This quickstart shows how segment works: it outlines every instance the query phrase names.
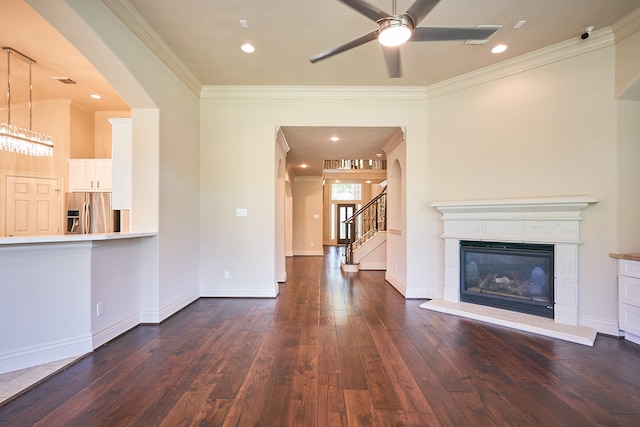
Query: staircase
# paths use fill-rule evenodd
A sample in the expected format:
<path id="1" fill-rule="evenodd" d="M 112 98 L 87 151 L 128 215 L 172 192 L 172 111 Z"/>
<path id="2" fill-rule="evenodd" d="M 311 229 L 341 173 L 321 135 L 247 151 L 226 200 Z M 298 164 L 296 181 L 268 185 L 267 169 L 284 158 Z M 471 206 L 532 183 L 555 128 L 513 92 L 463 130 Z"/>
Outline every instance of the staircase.
<path id="1" fill-rule="evenodd" d="M 345 259 L 343 265 L 344 271 L 358 271 L 359 269 L 384 270 L 386 265 L 386 186 L 383 191 L 348 218 L 344 222 L 348 229 L 349 242 L 345 246 Z"/>

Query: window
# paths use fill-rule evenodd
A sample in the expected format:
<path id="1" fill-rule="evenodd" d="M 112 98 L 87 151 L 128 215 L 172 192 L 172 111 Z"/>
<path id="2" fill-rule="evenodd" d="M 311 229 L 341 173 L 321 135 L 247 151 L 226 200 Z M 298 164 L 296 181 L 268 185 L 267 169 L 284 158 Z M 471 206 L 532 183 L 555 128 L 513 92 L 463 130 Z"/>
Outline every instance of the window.
<path id="1" fill-rule="evenodd" d="M 332 200 L 361 200 L 361 195 L 362 193 L 361 188 L 361 184 L 355 183 L 333 183 L 331 187 L 331 196 Z"/>

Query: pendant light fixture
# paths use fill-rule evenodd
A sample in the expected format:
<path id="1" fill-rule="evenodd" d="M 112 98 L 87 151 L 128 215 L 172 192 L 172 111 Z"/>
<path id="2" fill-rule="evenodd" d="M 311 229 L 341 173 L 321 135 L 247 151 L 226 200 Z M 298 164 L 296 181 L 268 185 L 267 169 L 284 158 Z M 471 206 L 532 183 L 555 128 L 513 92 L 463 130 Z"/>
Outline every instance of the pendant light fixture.
<path id="1" fill-rule="evenodd" d="M 33 156 L 53 156 L 53 144 L 51 136 L 46 135 L 32 130 L 32 75 L 31 71 L 32 65 L 35 61 L 29 57 L 10 47 L 1 48 L 7 52 L 7 123 L 0 123 L 0 151 L 6 151 Z M 29 128 L 25 129 L 17 126 L 11 125 L 11 57 L 13 53 L 18 55 L 27 61 L 29 68 L 29 100 L 28 104 L 29 114 Z"/>

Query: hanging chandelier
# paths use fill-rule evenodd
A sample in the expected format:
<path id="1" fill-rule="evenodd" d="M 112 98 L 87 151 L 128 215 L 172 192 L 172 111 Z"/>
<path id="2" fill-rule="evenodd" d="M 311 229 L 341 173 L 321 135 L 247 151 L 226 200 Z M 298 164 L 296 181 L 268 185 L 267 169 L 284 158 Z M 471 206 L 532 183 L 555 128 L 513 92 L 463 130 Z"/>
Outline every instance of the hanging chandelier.
<path id="1" fill-rule="evenodd" d="M 53 144 L 51 136 L 36 132 L 32 130 L 32 75 L 31 71 L 32 65 L 35 61 L 29 57 L 10 47 L 1 48 L 7 52 L 7 123 L 0 122 L 0 151 L 6 151 L 33 156 L 53 156 Z M 29 100 L 28 104 L 29 116 L 29 129 L 25 129 L 11 124 L 11 56 L 13 53 L 17 54 L 27 61 L 29 68 Z"/>

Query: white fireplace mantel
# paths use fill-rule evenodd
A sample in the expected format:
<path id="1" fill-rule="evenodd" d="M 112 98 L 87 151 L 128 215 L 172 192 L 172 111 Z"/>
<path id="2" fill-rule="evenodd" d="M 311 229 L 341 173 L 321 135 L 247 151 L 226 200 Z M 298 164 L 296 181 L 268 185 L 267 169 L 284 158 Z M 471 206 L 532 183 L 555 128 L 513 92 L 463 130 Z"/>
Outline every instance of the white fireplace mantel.
<path id="1" fill-rule="evenodd" d="M 594 196 L 573 196 L 568 197 L 518 199 L 435 202 L 430 204 L 443 214 L 442 219 L 444 223 L 443 238 L 456 238 L 468 240 L 543 243 L 580 243 L 579 232 L 580 212 L 590 204 L 598 202 Z"/>
<path id="2" fill-rule="evenodd" d="M 579 227 L 581 220 L 581 211 L 593 203 L 597 203 L 597 198 L 590 196 L 567 196 L 542 198 L 435 202 L 430 205 L 442 213 L 443 229 L 442 237 L 445 241 L 444 256 L 444 303 L 424 303 L 425 308 L 435 307 L 440 311 L 441 306 L 449 306 L 456 304 L 474 305 L 460 302 L 460 265 L 459 244 L 460 240 L 554 244 L 554 320 L 540 318 L 540 322 L 550 321 L 558 326 L 578 326 L 579 261 L 578 256 L 578 245 L 582 243 L 580 239 Z M 530 324 L 532 315 L 522 315 L 528 318 L 521 323 Z M 596 332 L 587 331 L 592 343 Z M 487 312 L 484 308 L 478 307 L 477 311 Z M 520 329 L 535 331 L 527 326 Z M 508 326 L 519 327 L 510 321 Z M 454 309 L 455 314 L 461 310 Z"/>

